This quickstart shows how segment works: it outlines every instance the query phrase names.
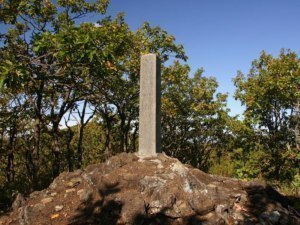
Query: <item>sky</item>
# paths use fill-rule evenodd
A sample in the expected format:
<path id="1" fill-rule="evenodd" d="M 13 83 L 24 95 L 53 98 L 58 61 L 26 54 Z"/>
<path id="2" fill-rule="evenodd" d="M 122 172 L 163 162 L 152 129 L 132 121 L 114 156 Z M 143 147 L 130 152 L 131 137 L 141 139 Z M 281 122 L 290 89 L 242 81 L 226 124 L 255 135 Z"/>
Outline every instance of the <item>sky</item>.
<path id="1" fill-rule="evenodd" d="M 139 28 L 143 22 L 147 21 L 153 26 L 159 26 L 164 29 L 170 34 L 174 35 L 177 43 L 183 45 L 186 53 L 189 58 L 187 62 L 190 66 L 193 74 L 197 68 L 203 67 L 205 71 L 204 76 L 215 76 L 219 83 L 219 87 L 218 91 L 223 93 L 228 92 L 229 94 L 228 105 L 231 110 L 231 115 L 241 114 L 244 111 L 239 102 L 233 100 L 234 88 L 232 79 L 236 76 L 238 69 L 247 74 L 251 66 L 251 62 L 255 59 L 259 57 L 261 51 L 264 50 L 272 55 L 277 56 L 281 48 L 288 48 L 300 55 L 300 0 L 125 0 L 112 0 L 106 14 L 114 16 L 120 12 L 125 12 L 125 20 L 129 25 L 131 29 L 135 30 Z"/>

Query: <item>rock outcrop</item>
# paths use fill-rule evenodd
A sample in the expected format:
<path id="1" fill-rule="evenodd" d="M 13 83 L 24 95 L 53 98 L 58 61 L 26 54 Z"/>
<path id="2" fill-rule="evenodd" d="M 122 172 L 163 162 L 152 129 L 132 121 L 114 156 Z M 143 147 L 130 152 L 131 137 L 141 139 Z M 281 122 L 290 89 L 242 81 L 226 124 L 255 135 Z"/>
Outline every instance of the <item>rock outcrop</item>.
<path id="1" fill-rule="evenodd" d="M 141 225 L 157 225 L 161 224 L 170 225 L 180 224 L 199 225 L 239 224 L 248 225 L 300 225 L 300 218 L 299 213 L 291 207 L 286 199 L 277 192 L 265 185 L 252 182 L 248 183 L 233 179 L 210 175 L 199 170 L 183 164 L 176 159 L 161 154 L 153 158 L 143 159 L 134 154 L 128 154 L 124 153 L 113 157 L 104 163 L 88 166 L 85 171 L 77 171 L 69 173 L 61 173 L 46 190 L 32 193 L 26 200 L 19 197 L 13 207 L 12 212 L 0 218 L 0 224 L 43 225 L 49 224 L 62 225 L 68 224 L 77 225 L 93 224 L 110 225 L 132 224 Z"/>

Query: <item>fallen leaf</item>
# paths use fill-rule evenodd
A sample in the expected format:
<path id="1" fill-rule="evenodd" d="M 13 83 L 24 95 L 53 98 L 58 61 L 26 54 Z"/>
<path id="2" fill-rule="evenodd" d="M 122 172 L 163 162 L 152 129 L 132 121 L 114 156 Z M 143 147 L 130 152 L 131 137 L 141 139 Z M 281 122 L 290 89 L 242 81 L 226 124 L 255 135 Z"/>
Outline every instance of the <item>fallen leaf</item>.
<path id="1" fill-rule="evenodd" d="M 59 214 L 53 214 L 52 216 L 51 214 L 51 219 L 55 219 L 59 217 Z"/>

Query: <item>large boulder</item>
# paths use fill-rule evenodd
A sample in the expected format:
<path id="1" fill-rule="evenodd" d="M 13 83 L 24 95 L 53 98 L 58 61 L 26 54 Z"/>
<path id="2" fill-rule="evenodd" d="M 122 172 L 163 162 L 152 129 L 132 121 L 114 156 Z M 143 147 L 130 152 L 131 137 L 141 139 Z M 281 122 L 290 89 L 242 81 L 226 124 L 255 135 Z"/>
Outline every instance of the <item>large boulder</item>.
<path id="1" fill-rule="evenodd" d="M 203 225 L 235 224 L 252 225 L 300 225 L 299 213 L 289 205 L 289 201 L 273 189 L 263 184 L 251 182 L 244 182 L 234 179 L 210 175 L 182 163 L 175 159 L 162 154 L 152 158 L 141 158 L 134 154 L 127 154 L 123 153 L 113 157 L 104 163 L 88 166 L 85 171 L 77 171 L 69 173 L 61 173 L 46 190 L 32 193 L 26 200 L 19 197 L 13 207 L 12 212 L 0 218 L 0 224 L 43 225 L 49 224 L 62 225 L 68 224 L 77 225 L 95 224 L 108 225 L 134 224 L 139 225 L 157 225 L 161 224 L 172 225 L 178 224 Z"/>

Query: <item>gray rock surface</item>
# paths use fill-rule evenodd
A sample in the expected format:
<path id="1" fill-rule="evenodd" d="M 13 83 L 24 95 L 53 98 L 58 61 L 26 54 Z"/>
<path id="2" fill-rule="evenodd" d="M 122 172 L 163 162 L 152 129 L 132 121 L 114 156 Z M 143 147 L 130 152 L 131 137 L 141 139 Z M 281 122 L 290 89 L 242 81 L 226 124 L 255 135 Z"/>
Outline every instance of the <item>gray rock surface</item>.
<path id="1" fill-rule="evenodd" d="M 134 224 L 139 225 L 177 225 L 181 224 L 186 225 L 219 225 L 223 224 L 234 225 L 300 225 L 300 219 L 295 210 L 291 208 L 287 199 L 271 188 L 263 184 L 252 182 L 247 183 L 234 179 L 210 175 L 181 163 L 176 159 L 168 157 L 163 154 L 150 158 L 140 158 L 136 155 L 124 153 L 113 157 L 104 163 L 89 166 L 83 171 L 77 171 L 70 173 L 63 173 L 53 181 L 49 188 L 42 191 L 32 193 L 27 199 L 18 201 L 10 213 L 0 217 L 0 224 L 11 225 L 17 224 L 32 225 L 52 224 L 61 225 L 68 224 L 77 225 L 81 224 L 126 225 Z"/>

